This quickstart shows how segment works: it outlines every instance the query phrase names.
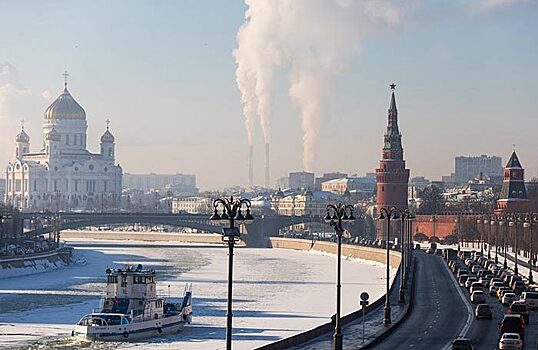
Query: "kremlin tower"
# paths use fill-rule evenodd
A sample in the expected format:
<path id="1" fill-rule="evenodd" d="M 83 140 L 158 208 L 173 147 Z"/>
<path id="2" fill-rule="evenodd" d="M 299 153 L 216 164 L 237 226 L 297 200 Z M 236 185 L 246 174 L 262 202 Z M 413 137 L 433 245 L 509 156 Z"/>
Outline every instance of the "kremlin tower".
<path id="1" fill-rule="evenodd" d="M 503 182 L 500 197 L 497 201 L 495 212 L 497 214 L 524 212 L 528 210 L 529 202 L 524 181 L 524 171 L 515 151 L 514 150 L 505 168 Z"/>
<path id="2" fill-rule="evenodd" d="M 398 127 L 398 114 L 394 92 L 396 85 L 391 83 L 392 94 L 388 114 L 388 124 L 386 132 L 384 136 L 384 144 L 382 156 L 379 167 L 376 171 L 377 185 L 377 213 L 382 207 L 386 208 L 395 207 L 403 210 L 408 208 L 408 183 L 410 172 L 406 167 L 403 157 L 403 149 L 401 139 L 402 136 Z M 382 227 L 382 223 L 379 223 L 377 231 L 377 239 L 384 239 Z M 397 236 L 399 233 L 398 229 L 391 231 Z"/>

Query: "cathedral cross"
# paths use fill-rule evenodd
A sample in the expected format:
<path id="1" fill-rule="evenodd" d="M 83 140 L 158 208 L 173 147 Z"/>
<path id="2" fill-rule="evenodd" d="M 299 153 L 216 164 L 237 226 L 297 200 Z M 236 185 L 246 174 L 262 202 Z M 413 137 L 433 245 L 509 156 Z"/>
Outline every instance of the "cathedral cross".
<path id="1" fill-rule="evenodd" d="M 63 71 L 65 72 L 62 74 L 64 78 L 64 85 L 67 89 L 68 82 L 68 79 L 69 75 L 67 71 Z"/>

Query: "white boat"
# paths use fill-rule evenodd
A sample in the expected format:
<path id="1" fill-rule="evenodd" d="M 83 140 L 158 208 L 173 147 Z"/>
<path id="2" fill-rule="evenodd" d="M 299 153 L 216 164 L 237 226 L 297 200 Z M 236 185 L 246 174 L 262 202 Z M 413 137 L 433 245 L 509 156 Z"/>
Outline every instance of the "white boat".
<path id="1" fill-rule="evenodd" d="M 192 285 L 186 284 L 182 303 L 169 303 L 162 297 L 157 296 L 154 270 L 144 270 L 141 265 L 135 267 L 129 266 L 124 269 L 106 269 L 107 278 L 106 295 L 102 303 L 102 308 L 82 317 L 72 332 L 73 336 L 87 340 L 114 341 L 121 341 L 134 340 L 175 333 L 181 330 L 185 324 L 192 323 Z"/>

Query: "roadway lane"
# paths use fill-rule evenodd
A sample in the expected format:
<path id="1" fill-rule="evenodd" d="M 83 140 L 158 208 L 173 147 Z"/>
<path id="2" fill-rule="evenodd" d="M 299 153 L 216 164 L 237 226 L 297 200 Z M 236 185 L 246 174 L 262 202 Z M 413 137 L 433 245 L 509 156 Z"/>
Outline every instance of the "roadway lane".
<path id="1" fill-rule="evenodd" d="M 441 349 L 456 338 L 468 320 L 468 310 L 458 291 L 458 287 L 454 283 L 445 263 L 440 256 L 429 255 L 419 251 L 415 254 L 417 261 L 415 278 L 416 278 L 414 302 L 413 308 L 408 318 L 386 339 L 374 348 L 379 349 L 423 349 L 428 350 Z"/>

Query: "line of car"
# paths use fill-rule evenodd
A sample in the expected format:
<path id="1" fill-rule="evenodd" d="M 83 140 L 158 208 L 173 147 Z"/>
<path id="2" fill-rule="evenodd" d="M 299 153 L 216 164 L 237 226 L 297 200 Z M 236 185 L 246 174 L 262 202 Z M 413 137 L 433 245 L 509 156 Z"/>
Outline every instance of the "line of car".
<path id="1" fill-rule="evenodd" d="M 457 254 L 453 252 L 443 252 L 443 256 L 447 261 L 450 269 L 454 273 L 459 284 L 469 290 L 471 303 L 476 304 L 474 315 L 476 319 L 493 319 L 492 307 L 487 303 L 486 293 L 497 298 L 501 304 L 507 307 L 507 312 L 499 323 L 499 350 L 512 349 L 522 350 L 525 334 L 525 326 L 529 324 L 529 309 L 538 309 L 538 292 L 529 289 L 520 276 L 513 274 L 510 270 L 504 269 L 493 261 L 482 256 L 479 252 L 462 251 Z M 460 350 L 473 349 L 471 341 L 467 337 L 454 340 L 452 348 Z"/>

